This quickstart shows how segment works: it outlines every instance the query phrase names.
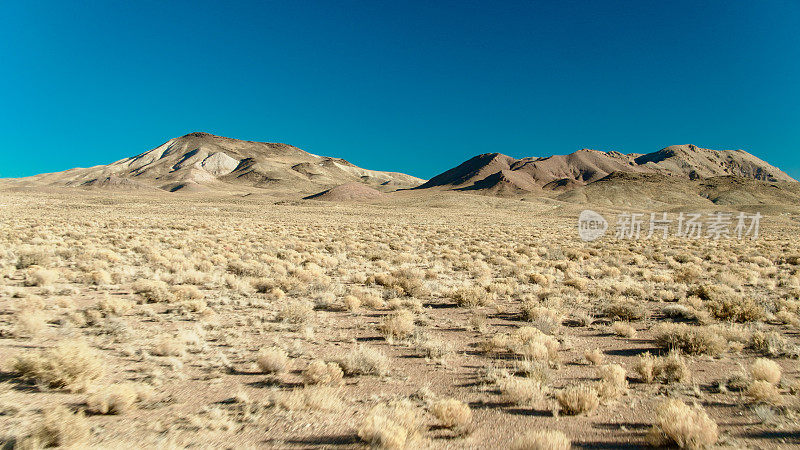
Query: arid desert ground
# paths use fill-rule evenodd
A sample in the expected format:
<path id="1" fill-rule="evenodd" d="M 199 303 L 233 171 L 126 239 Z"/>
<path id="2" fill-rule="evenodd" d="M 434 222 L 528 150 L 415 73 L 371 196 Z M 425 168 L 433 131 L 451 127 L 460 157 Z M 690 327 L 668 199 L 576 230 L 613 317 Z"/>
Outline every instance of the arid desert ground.
<path id="1" fill-rule="evenodd" d="M 102 448 L 500 448 L 636 448 L 651 445 L 738 448 L 788 448 L 800 445 L 800 387 L 798 327 L 800 323 L 800 216 L 789 209 L 764 213 L 759 240 L 659 239 L 580 241 L 576 226 L 581 207 L 546 199 L 525 201 L 458 193 L 425 198 L 411 192 L 373 203 L 275 202 L 256 196 L 145 195 L 96 192 L 5 192 L 0 196 L 0 444 L 8 448 L 36 448 L 57 445 Z"/>

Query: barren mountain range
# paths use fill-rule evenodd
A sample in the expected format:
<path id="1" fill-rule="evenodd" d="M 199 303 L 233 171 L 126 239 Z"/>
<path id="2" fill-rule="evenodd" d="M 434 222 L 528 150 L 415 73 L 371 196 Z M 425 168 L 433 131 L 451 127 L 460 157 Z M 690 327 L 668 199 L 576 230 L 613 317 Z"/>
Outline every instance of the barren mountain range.
<path id="1" fill-rule="evenodd" d="M 449 191 L 508 197 L 537 196 L 573 202 L 623 203 L 627 202 L 696 204 L 701 203 L 730 204 L 800 204 L 800 184 L 778 168 L 742 150 L 712 150 L 689 145 L 676 145 L 648 154 L 627 154 L 583 149 L 570 154 L 517 159 L 498 153 L 489 153 L 476 156 L 426 181 L 406 174 L 363 169 L 339 158 L 314 155 L 291 145 L 237 140 L 204 133 L 191 133 L 171 140 L 147 152 L 106 165 L 75 169 L 25 178 L 0 180 L 0 188 L 75 187 L 90 189 L 163 192 L 241 191 L 266 193 L 291 197 L 335 201 L 370 201 L 383 199 L 386 193 L 395 191 L 434 192 Z"/>
<path id="2" fill-rule="evenodd" d="M 438 188 L 491 191 L 502 194 L 522 193 L 540 190 L 568 190 L 595 182 L 616 172 L 628 173 L 658 174 L 694 180 L 722 176 L 731 176 L 771 182 L 778 181 L 794 181 L 791 177 L 777 168 L 742 150 L 726 150 L 720 151 L 700 148 L 693 145 L 676 145 L 648 154 L 624 154 L 617 152 L 605 152 L 585 149 L 566 155 L 517 159 L 498 153 L 490 153 L 479 155 L 433 178 L 417 189 Z"/>
<path id="3" fill-rule="evenodd" d="M 21 186 L 66 186 L 92 188 L 155 189 L 172 192 L 181 191 L 229 190 L 238 187 L 251 187 L 274 191 L 301 193 L 315 193 L 325 188 L 356 181 L 388 190 L 418 186 L 424 180 L 405 174 L 362 169 L 343 159 L 315 155 L 290 145 L 239 140 L 202 133 L 192 133 L 172 139 L 147 152 L 109 164 L 87 168 L 78 168 L 56 173 L 46 174 L 15 180 L 15 184 Z"/>

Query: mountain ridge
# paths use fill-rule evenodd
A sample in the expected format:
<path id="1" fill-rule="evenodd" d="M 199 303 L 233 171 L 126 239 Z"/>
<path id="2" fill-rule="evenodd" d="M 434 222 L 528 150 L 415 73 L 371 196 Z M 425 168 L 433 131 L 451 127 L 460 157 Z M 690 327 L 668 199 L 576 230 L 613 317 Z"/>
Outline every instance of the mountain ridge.
<path id="1" fill-rule="evenodd" d="M 156 147 L 136 155 L 107 164 L 36 175 L 29 177 L 3 180 L 7 183 L 28 187 L 59 186 L 93 188 L 116 188 L 149 186 L 170 192 L 224 189 L 259 188 L 278 191 L 312 193 L 349 182 L 358 181 L 384 190 L 415 187 L 425 181 L 407 174 L 363 169 L 341 158 L 316 155 L 287 144 L 239 140 L 201 132 L 194 132 L 169 140 Z M 122 178 L 136 183 L 121 182 Z"/>
<path id="2" fill-rule="evenodd" d="M 545 157 L 527 157 L 518 159 L 499 153 L 487 153 L 475 156 L 454 167 L 435 176 L 415 189 L 445 189 L 493 194 L 536 192 L 543 190 L 570 190 L 593 183 L 615 173 L 658 174 L 680 179 L 700 180 L 713 177 L 730 176 L 766 182 L 797 182 L 778 168 L 743 150 L 715 150 L 701 148 L 691 144 L 670 146 L 648 154 L 631 153 L 625 154 L 615 151 L 606 152 L 588 149 L 582 149 L 566 155 L 553 155 Z"/>

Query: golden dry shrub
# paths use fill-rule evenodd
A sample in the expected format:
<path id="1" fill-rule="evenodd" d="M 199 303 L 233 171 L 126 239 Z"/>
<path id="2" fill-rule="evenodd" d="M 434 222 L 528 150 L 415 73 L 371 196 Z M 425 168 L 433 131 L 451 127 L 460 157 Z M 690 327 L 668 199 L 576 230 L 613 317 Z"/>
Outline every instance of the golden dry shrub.
<path id="1" fill-rule="evenodd" d="M 628 299 L 617 299 L 607 306 L 604 311 L 606 316 L 613 319 L 617 319 L 627 321 L 638 320 L 644 318 L 646 311 L 641 302 Z"/>
<path id="2" fill-rule="evenodd" d="M 278 320 L 289 323 L 296 324 L 303 324 L 309 322 L 314 316 L 313 304 L 309 301 L 303 300 L 289 300 L 280 309 L 277 316 Z"/>
<path id="3" fill-rule="evenodd" d="M 657 405 L 655 422 L 648 435 L 648 441 L 653 445 L 658 446 L 675 445 L 681 448 L 698 449 L 712 447 L 718 439 L 718 428 L 716 422 L 708 416 L 706 412 L 699 406 L 690 407 L 678 399 L 666 399 Z"/>
<path id="4" fill-rule="evenodd" d="M 19 252 L 16 264 L 17 269 L 25 269 L 34 266 L 47 266 L 53 263 L 54 258 L 49 252 L 43 249 L 35 248 L 26 248 Z"/>
<path id="5" fill-rule="evenodd" d="M 20 355 L 12 359 L 12 371 L 21 377 L 51 388 L 62 388 L 72 391 L 80 391 L 86 389 L 90 383 L 103 375 L 104 371 L 104 364 L 96 351 L 90 347 L 86 342 L 78 340 L 71 340 L 60 343 L 51 349 L 35 351 Z"/>
<path id="6" fill-rule="evenodd" d="M 46 315 L 41 309 L 35 308 L 26 308 L 16 314 L 16 322 L 14 327 L 14 331 L 17 336 L 33 337 L 41 333 L 47 328 Z"/>
<path id="7" fill-rule="evenodd" d="M 256 360 L 257 365 L 262 372 L 270 374 L 279 374 L 284 372 L 288 367 L 290 360 L 287 352 L 281 348 L 275 347 L 261 349 L 258 353 Z"/>
<path id="8" fill-rule="evenodd" d="M 462 429 L 471 423 L 472 417 L 472 412 L 468 404 L 453 398 L 439 400 L 430 407 L 430 411 L 433 416 L 437 418 L 441 425 L 446 428 L 453 428 Z"/>
<path id="9" fill-rule="evenodd" d="M 528 282 L 532 284 L 536 284 L 545 287 L 549 286 L 551 282 L 550 278 L 547 275 L 539 273 L 528 273 Z"/>
<path id="10" fill-rule="evenodd" d="M 641 379 L 645 383 L 652 383 L 656 377 L 656 368 L 657 358 L 652 355 L 648 352 L 643 353 L 645 354 L 640 355 L 634 368 L 634 369 L 639 375 Z"/>
<path id="11" fill-rule="evenodd" d="M 327 363 L 322 360 L 316 360 L 311 362 L 302 374 L 304 384 L 308 385 L 329 384 L 335 384 L 341 382 L 344 373 L 338 363 L 332 362 Z"/>
<path id="12" fill-rule="evenodd" d="M 412 335 L 415 328 L 413 312 L 403 309 L 402 309 L 386 315 L 379 326 L 379 331 L 388 338 L 404 339 Z"/>
<path id="13" fill-rule="evenodd" d="M 544 399 L 548 391 L 547 387 L 539 380 L 524 378 L 504 377 L 497 380 L 499 390 L 504 398 L 509 402 L 516 405 L 528 406 L 532 406 Z"/>
<path id="14" fill-rule="evenodd" d="M 766 381 L 775 385 L 779 383 L 782 375 L 781 367 L 774 361 L 764 358 L 759 358 L 754 361 L 750 367 L 750 374 L 754 381 Z"/>
<path id="15" fill-rule="evenodd" d="M 703 306 L 715 317 L 721 320 L 740 322 L 746 322 L 760 320 L 766 315 L 763 307 L 751 297 L 744 297 L 736 292 L 728 286 L 716 284 L 705 284 L 697 287 L 689 292 L 690 295 L 695 295 L 704 301 Z"/>
<path id="16" fill-rule="evenodd" d="M 187 348 L 183 342 L 179 341 L 177 337 L 163 337 L 153 347 L 151 351 L 153 355 L 167 357 L 184 357 Z"/>
<path id="17" fill-rule="evenodd" d="M 562 314 L 556 309 L 541 305 L 538 300 L 532 299 L 526 299 L 521 306 L 521 313 L 524 320 L 532 322 L 547 322 L 553 325 L 553 326 L 560 325 L 563 319 Z"/>
<path id="18" fill-rule="evenodd" d="M 197 300 L 202 299 L 206 296 L 197 288 L 197 286 L 186 284 L 172 287 L 171 291 L 175 297 L 178 301 L 189 300 Z"/>
<path id="19" fill-rule="evenodd" d="M 722 354 L 727 349 L 727 341 L 713 329 L 709 327 L 699 326 L 691 326 L 687 324 L 679 323 L 663 323 L 654 327 L 654 339 L 657 344 L 663 348 L 680 350 L 688 354 L 708 354 L 714 356 Z"/>
<path id="20" fill-rule="evenodd" d="M 53 284 L 58 278 L 58 273 L 54 270 L 47 269 L 39 268 L 31 271 L 28 275 L 24 283 L 28 286 L 48 286 Z"/>
<path id="21" fill-rule="evenodd" d="M 113 281 L 111 276 L 106 270 L 102 269 L 98 269 L 90 272 L 88 276 L 89 283 L 100 286 L 112 284 Z"/>
<path id="22" fill-rule="evenodd" d="M 479 286 L 465 286 L 452 291 L 449 296 L 458 306 L 473 308 L 473 307 L 486 306 L 492 304 L 494 300 L 493 295 L 483 288 Z"/>
<path id="23" fill-rule="evenodd" d="M 625 369 L 620 364 L 607 364 L 597 368 L 597 374 L 600 379 L 595 388 L 599 396 L 602 400 L 613 400 L 619 398 L 627 392 L 628 386 Z"/>
<path id="24" fill-rule="evenodd" d="M 58 447 L 78 448 L 87 443 L 91 433 L 90 426 L 82 412 L 74 413 L 65 407 L 60 405 L 45 411 L 40 420 L 34 425 L 29 434 L 23 437 L 16 442 L 15 448 L 27 450 Z"/>
<path id="25" fill-rule="evenodd" d="M 631 338 L 635 337 L 637 333 L 635 328 L 629 324 L 624 322 L 615 321 L 612 325 L 612 331 L 618 336 L 627 338 Z"/>
<path id="26" fill-rule="evenodd" d="M 351 351 L 339 361 L 345 373 L 349 375 L 369 375 L 384 376 L 389 373 L 390 365 L 390 361 L 387 355 L 381 350 L 359 345 Z"/>
<path id="27" fill-rule="evenodd" d="M 588 350 L 584 352 L 584 357 L 587 361 L 593 365 L 599 365 L 603 363 L 604 359 L 604 354 L 598 347 L 592 350 Z"/>
<path id="28" fill-rule="evenodd" d="M 145 386 L 139 386 L 129 383 L 112 384 L 90 395 L 87 399 L 87 410 L 92 413 L 97 414 L 122 414 L 132 409 L 137 402 L 150 398 L 154 394 Z"/>
<path id="29" fill-rule="evenodd" d="M 353 295 L 348 295 L 343 298 L 344 304 L 347 310 L 353 312 L 357 312 L 360 308 L 362 303 L 360 299 Z"/>
<path id="30" fill-rule="evenodd" d="M 760 380 L 755 380 L 750 383 L 745 390 L 745 394 L 752 403 L 761 403 L 775 405 L 779 405 L 783 403 L 783 400 L 779 390 L 776 386 L 768 381 Z"/>
<path id="31" fill-rule="evenodd" d="M 340 388 L 329 386 L 307 386 L 301 389 L 296 389 L 289 391 L 284 391 L 276 390 L 272 393 L 271 398 L 272 404 L 279 408 L 291 411 L 299 410 L 324 411 L 331 411 L 339 409 L 342 402 Z"/>
<path id="32" fill-rule="evenodd" d="M 523 326 L 514 331 L 510 336 L 496 335 L 492 339 L 497 341 L 495 344 L 503 346 L 507 350 L 530 360 L 556 362 L 558 359 L 558 351 L 560 348 L 560 343 L 552 336 L 547 335 L 537 328 L 529 326 Z"/>
<path id="33" fill-rule="evenodd" d="M 588 414 L 595 410 L 599 404 L 599 397 L 597 391 L 592 387 L 585 385 L 578 385 L 565 388 L 560 391 L 555 395 L 561 408 L 561 412 L 568 415 Z"/>
<path id="34" fill-rule="evenodd" d="M 571 442 L 564 433 L 556 430 L 531 430 L 516 439 L 515 439 L 511 447 L 514 450 L 569 450 L 571 447 Z"/>
<path id="35" fill-rule="evenodd" d="M 166 282 L 159 280 L 140 280 L 133 284 L 133 291 L 138 294 L 147 302 L 151 303 L 170 302 L 175 299 L 174 295 Z"/>
<path id="36" fill-rule="evenodd" d="M 387 449 L 404 449 L 420 437 L 423 426 L 422 416 L 419 410 L 409 401 L 405 399 L 400 401 L 378 405 L 369 411 L 360 426 L 357 433 L 362 440 L 374 448 Z"/>
<path id="37" fill-rule="evenodd" d="M 682 382 L 686 381 L 690 378 L 691 373 L 683 357 L 677 351 L 672 351 L 665 357 L 658 359 L 656 367 L 656 377 L 665 383 Z"/>
<path id="38" fill-rule="evenodd" d="M 97 308 L 105 314 L 121 316 L 131 311 L 133 307 L 133 303 L 125 298 L 113 297 L 107 294 L 97 302 Z"/>

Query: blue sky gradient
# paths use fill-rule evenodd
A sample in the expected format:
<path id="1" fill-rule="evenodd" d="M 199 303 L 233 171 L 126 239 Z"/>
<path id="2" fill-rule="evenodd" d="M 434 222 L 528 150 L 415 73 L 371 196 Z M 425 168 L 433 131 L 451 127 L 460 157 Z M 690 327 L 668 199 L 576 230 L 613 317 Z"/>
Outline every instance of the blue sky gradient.
<path id="1" fill-rule="evenodd" d="M 646 153 L 677 143 L 719 149 L 743 148 L 800 179 L 800 1 L 781 1 L 503 1 L 285 1 L 222 2 L 200 1 L 28 1 L 6 1 L 0 4 L 0 130 L 0 177 L 14 177 L 110 162 L 154 148 L 170 138 L 198 130 L 248 140 L 288 143 L 317 154 L 341 157 L 365 168 L 401 171 L 427 179 L 479 153 L 500 152 L 516 157 L 570 153 L 581 148 Z"/>

